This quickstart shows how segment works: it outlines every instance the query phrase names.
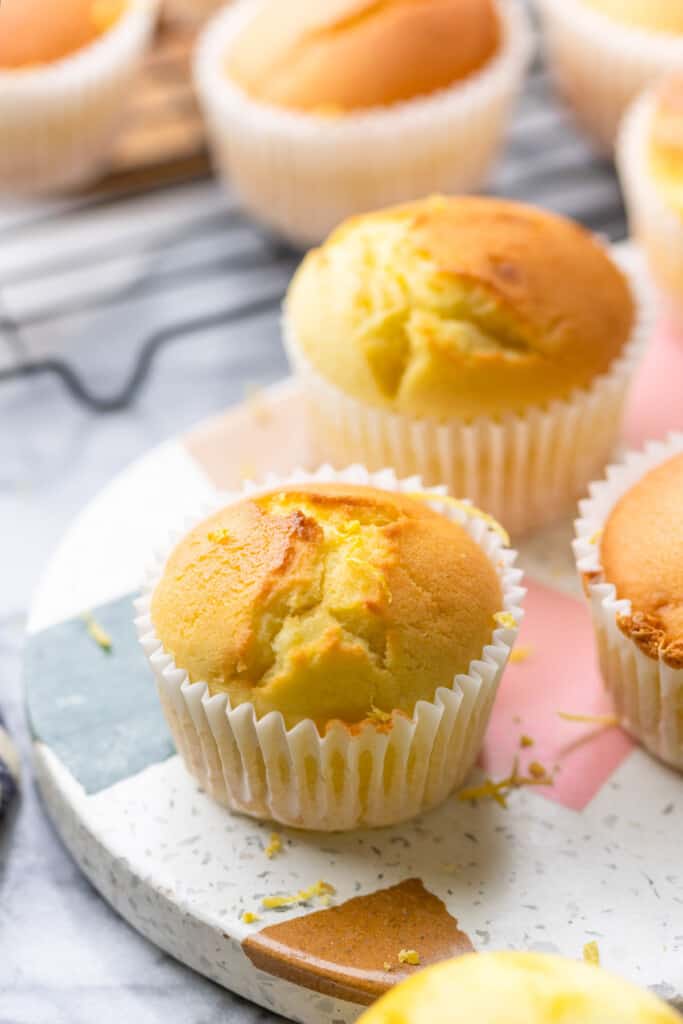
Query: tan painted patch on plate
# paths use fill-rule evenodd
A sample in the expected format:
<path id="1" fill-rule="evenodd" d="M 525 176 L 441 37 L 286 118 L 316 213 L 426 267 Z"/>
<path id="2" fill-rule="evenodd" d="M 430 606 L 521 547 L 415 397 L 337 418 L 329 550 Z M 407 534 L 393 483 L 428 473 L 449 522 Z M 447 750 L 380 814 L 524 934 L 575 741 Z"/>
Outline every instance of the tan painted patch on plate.
<path id="1" fill-rule="evenodd" d="M 409 879 L 395 886 L 353 898 L 335 907 L 317 911 L 267 927 L 249 936 L 243 943 L 244 951 L 255 966 L 268 973 L 328 996 L 366 1005 L 419 968 L 398 962 L 398 954 L 403 949 L 415 950 L 419 954 L 421 967 L 451 957 L 474 951 L 469 937 L 458 928 L 458 923 L 440 899 L 425 889 L 421 879 Z"/>

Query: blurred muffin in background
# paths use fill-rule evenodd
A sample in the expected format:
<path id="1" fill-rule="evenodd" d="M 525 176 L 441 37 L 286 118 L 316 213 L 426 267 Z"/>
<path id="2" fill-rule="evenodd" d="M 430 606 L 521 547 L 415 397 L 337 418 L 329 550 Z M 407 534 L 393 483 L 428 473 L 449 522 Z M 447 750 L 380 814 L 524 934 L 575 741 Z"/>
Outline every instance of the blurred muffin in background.
<path id="1" fill-rule="evenodd" d="M 515 0 L 396 0 L 378 5 L 366 0 L 335 0 L 324 5 L 312 0 L 245 0 L 212 21 L 201 40 L 196 59 L 196 81 L 207 120 L 215 163 L 256 218 L 296 244 L 306 245 L 320 241 L 336 224 L 349 215 L 436 191 L 464 191 L 482 186 L 501 142 L 510 110 L 520 88 L 530 51 L 529 25 Z"/>
<path id="2" fill-rule="evenodd" d="M 600 148 L 609 151 L 614 145 L 620 119 L 630 102 L 648 85 L 668 70 L 683 69 L 683 0 L 536 0 L 542 19 L 549 62 L 559 88 L 572 106 L 580 122 Z"/>
<path id="3" fill-rule="evenodd" d="M 683 330 L 683 73 L 665 78 L 635 102 L 623 122 L 618 145 L 617 161 L 633 234 L 645 249 L 652 274 L 662 293 L 668 310 L 679 328 Z"/>
<path id="4" fill-rule="evenodd" d="M 683 1024 L 683 1018 L 655 996 L 595 966 L 556 956 L 518 952 L 497 952 L 470 955 L 437 964 L 417 973 L 391 990 L 360 1017 L 358 1024 Z"/>
<path id="5" fill-rule="evenodd" d="M 3 130 L 0 151 L 0 193 L 17 194 L 51 191 L 80 185 L 96 177 L 103 167 L 116 128 L 124 110 L 131 82 L 152 32 L 156 13 L 156 0 L 61 0 L 46 12 L 44 0 L 4 0 L 0 6 L 0 124 Z"/>
<path id="6" fill-rule="evenodd" d="M 453 494 L 465 494 L 504 522 L 512 533 L 521 533 L 558 517 L 570 507 L 609 458 L 619 432 L 623 402 L 646 331 L 633 288 L 602 244 L 575 223 L 537 208 L 499 199 L 478 197 L 432 198 L 350 219 L 304 259 L 288 291 L 284 319 L 285 345 L 307 398 L 316 455 L 339 465 L 359 461 L 373 469 L 392 464 L 403 475 L 419 472 L 427 483 L 444 482 Z"/>

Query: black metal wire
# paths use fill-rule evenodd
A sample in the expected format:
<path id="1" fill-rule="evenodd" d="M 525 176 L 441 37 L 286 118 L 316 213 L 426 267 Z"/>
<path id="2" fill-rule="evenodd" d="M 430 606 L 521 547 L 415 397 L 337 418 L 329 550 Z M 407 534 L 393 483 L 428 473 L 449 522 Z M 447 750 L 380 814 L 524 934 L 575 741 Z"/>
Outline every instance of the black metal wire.
<path id="1" fill-rule="evenodd" d="M 284 297 L 281 291 L 224 310 L 169 326 L 152 334 L 140 348 L 135 365 L 126 383 L 116 392 L 107 396 L 98 395 L 91 390 L 80 375 L 66 362 L 60 359 L 50 358 L 27 362 L 7 369 L 0 370 L 0 382 L 50 375 L 58 377 L 71 395 L 83 405 L 98 413 L 113 413 L 127 408 L 134 400 L 147 379 L 154 359 L 159 350 L 168 343 L 215 327 L 231 325 L 264 315 L 278 309 Z"/>

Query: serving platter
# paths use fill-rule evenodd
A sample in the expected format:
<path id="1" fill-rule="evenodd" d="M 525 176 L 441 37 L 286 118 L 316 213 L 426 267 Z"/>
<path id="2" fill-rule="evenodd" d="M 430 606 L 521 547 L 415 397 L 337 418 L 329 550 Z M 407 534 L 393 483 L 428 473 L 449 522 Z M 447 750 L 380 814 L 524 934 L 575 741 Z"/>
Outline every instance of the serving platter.
<path id="1" fill-rule="evenodd" d="M 590 622 L 578 588 L 570 552 L 571 518 L 521 542 L 520 559 L 528 587 L 521 659 L 508 666 L 477 774 L 498 780 L 539 763 L 554 779 L 553 785 L 515 788 L 503 801 L 452 799 L 415 821 L 393 828 L 321 835 L 280 828 L 228 813 L 202 793 L 175 756 L 133 627 L 132 601 L 151 551 L 217 488 L 236 488 L 243 479 L 312 465 L 298 385 L 290 379 L 151 452 L 113 481 L 78 517 L 50 562 L 32 604 L 26 653 L 26 687 L 38 780 L 47 809 L 68 849 L 93 884 L 125 919 L 158 946 L 218 983 L 286 1017 L 309 1024 L 350 1022 L 385 988 L 419 968 L 398 954 L 413 949 L 423 964 L 466 949 L 523 948 L 580 957 L 585 943 L 596 940 L 604 964 L 674 1001 L 683 997 L 683 869 L 681 865 L 683 782 L 679 776 L 647 756 L 619 730 L 559 715 L 600 716 L 610 711 L 595 666 Z M 655 335 L 634 388 L 625 424 L 624 444 L 633 447 L 683 425 L 683 343 L 663 326 Z M 108 650 L 93 622 L 112 640 Z"/>

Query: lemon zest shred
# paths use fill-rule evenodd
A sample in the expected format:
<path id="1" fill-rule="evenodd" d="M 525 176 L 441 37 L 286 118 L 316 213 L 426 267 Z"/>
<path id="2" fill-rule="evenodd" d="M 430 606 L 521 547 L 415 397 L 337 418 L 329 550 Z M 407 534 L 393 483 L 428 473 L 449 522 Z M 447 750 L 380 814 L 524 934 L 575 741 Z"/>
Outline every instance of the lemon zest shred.
<path id="1" fill-rule="evenodd" d="M 388 961 L 384 961 L 383 966 L 384 970 L 388 972 L 392 971 L 393 967 L 393 965 Z"/>
<path id="2" fill-rule="evenodd" d="M 515 629 L 517 628 L 517 623 L 511 612 L 507 611 L 502 611 L 494 614 L 493 618 L 496 623 L 504 628 Z"/>
<path id="3" fill-rule="evenodd" d="M 251 911 L 244 911 L 241 916 L 242 921 L 247 924 L 255 923 L 262 920 L 261 916 Z"/>
<path id="4" fill-rule="evenodd" d="M 504 528 L 494 517 L 475 506 L 467 502 L 455 498 L 449 495 L 444 495 L 434 492 L 423 491 L 419 492 L 406 492 L 406 497 L 420 500 L 446 504 L 452 507 L 461 509 L 468 517 L 481 519 L 496 533 L 500 536 L 507 548 L 511 545 L 510 536 Z"/>
<path id="5" fill-rule="evenodd" d="M 533 648 L 528 646 L 514 647 L 510 655 L 510 663 L 521 663 L 529 659 L 533 653 Z"/>
<path id="6" fill-rule="evenodd" d="M 598 943 L 594 940 L 585 943 L 583 950 L 583 960 L 587 963 L 591 964 L 595 966 L 600 966 L 600 953 Z"/>
<path id="7" fill-rule="evenodd" d="M 598 528 L 588 539 L 588 543 L 593 545 L 597 544 L 598 541 L 601 537 L 603 532 L 603 528 Z"/>
<path id="8" fill-rule="evenodd" d="M 391 722 L 393 718 L 392 714 L 379 708 L 373 704 L 368 712 L 367 717 L 369 720 L 381 724 L 385 724 Z"/>
<path id="9" fill-rule="evenodd" d="M 398 959 L 399 963 L 414 966 L 418 966 L 421 961 L 420 955 L 417 951 L 410 949 L 401 949 L 398 954 Z"/>
<path id="10" fill-rule="evenodd" d="M 513 790 L 534 786 L 552 786 L 554 781 L 551 775 L 537 762 L 533 762 L 529 769 L 529 775 L 525 776 L 519 773 L 518 757 L 516 757 L 509 775 L 501 780 L 496 781 L 487 776 L 480 785 L 460 790 L 457 795 L 458 799 L 463 802 L 478 800 L 492 799 L 502 807 L 507 809 L 507 798 Z"/>
<path id="11" fill-rule="evenodd" d="M 573 713 L 558 711 L 558 717 L 566 721 L 587 724 L 591 724 L 605 728 L 609 728 L 619 725 L 619 718 L 613 714 L 596 715 L 588 714 Z"/>
<path id="12" fill-rule="evenodd" d="M 82 617 L 89 635 L 102 650 L 107 653 L 111 653 L 113 646 L 112 638 L 109 634 L 95 618 L 91 613 L 85 613 Z"/>
<path id="13" fill-rule="evenodd" d="M 520 738 L 520 748 L 525 749 L 529 748 L 534 746 L 534 739 L 524 733 Z"/>
<path id="14" fill-rule="evenodd" d="M 261 900 L 263 909 L 275 909 L 286 906 L 292 906 L 298 904 L 307 902 L 312 899 L 335 894 L 336 890 L 331 884 L 320 880 L 308 888 L 300 890 L 298 893 L 291 895 L 284 895 L 266 896 Z"/>
<path id="15" fill-rule="evenodd" d="M 274 832 L 270 836 L 269 842 L 264 851 L 266 855 L 269 859 L 273 859 L 277 854 L 281 852 L 283 848 L 281 837 L 278 833 Z"/>

